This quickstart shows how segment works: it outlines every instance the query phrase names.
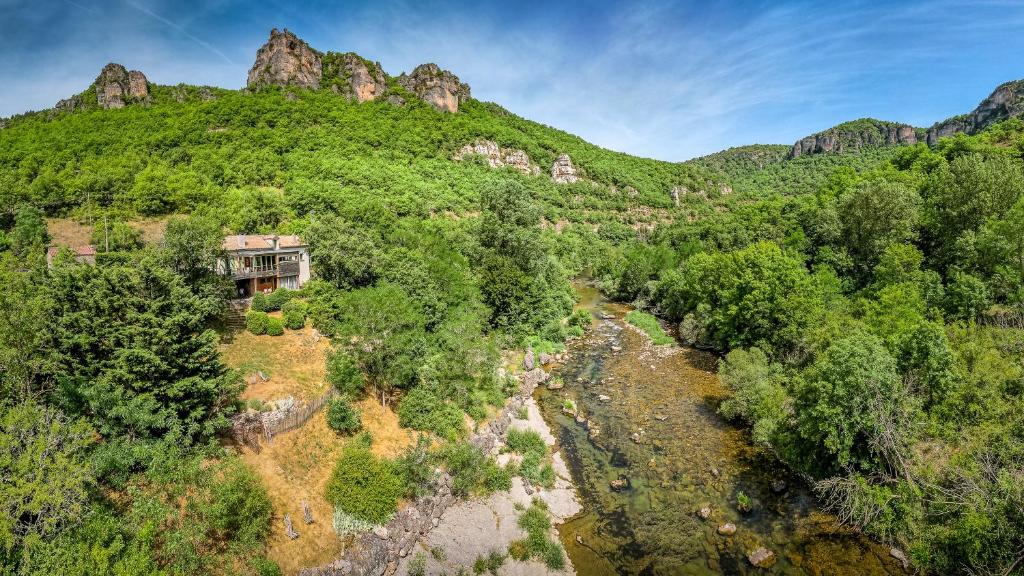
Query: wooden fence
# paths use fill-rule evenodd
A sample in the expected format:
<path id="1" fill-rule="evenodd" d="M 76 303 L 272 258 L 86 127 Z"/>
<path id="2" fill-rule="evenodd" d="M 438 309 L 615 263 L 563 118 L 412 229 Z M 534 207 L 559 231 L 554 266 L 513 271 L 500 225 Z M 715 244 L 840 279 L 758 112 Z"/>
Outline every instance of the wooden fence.
<path id="1" fill-rule="evenodd" d="M 289 431 L 302 426 L 315 414 L 320 410 L 336 395 L 336 391 L 332 385 L 324 394 L 303 406 L 295 407 L 281 419 L 271 423 L 264 425 L 264 436 L 268 445 L 276 435 Z"/>

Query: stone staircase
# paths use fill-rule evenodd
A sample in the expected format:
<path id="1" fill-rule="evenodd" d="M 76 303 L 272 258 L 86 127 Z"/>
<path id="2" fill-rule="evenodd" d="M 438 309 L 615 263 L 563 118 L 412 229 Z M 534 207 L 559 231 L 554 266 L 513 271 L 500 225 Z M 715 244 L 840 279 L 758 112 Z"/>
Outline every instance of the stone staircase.
<path id="1" fill-rule="evenodd" d="M 234 329 L 240 330 L 245 328 L 246 323 L 245 317 L 252 299 L 237 299 L 228 301 L 228 305 L 223 317 L 225 326 Z"/>

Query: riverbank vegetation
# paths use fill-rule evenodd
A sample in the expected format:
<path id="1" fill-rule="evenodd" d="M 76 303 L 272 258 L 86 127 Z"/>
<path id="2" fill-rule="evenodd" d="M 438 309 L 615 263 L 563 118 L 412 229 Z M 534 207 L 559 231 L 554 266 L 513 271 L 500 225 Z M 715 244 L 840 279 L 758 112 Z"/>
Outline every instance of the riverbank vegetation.
<path id="1" fill-rule="evenodd" d="M 1024 352 L 1024 127 L 1015 119 L 977 136 L 948 138 L 932 149 L 922 144 L 892 150 L 891 157 L 859 173 L 845 167 L 834 170 L 809 194 L 789 196 L 781 189 L 735 212 L 726 212 L 692 224 L 667 225 L 625 251 L 642 256 L 606 276 L 608 291 L 636 299 L 678 326 L 683 340 L 724 353 L 720 376 L 733 395 L 720 405 L 721 414 L 751 426 L 752 439 L 811 481 L 824 504 L 848 522 L 907 551 L 918 567 L 938 573 L 1008 573 L 1024 559 L 1024 424 L 1021 418 Z"/>

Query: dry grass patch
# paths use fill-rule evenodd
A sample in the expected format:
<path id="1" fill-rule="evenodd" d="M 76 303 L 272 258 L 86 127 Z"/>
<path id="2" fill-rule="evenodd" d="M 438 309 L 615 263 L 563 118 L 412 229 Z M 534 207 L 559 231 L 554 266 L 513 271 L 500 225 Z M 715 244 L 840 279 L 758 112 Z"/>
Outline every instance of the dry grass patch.
<path id="1" fill-rule="evenodd" d="M 295 574 L 302 568 L 323 565 L 337 558 L 343 550 L 344 541 L 335 534 L 332 526 L 333 508 L 324 497 L 327 482 L 342 448 L 353 439 L 338 435 L 327 427 L 324 412 L 320 411 L 302 427 L 278 436 L 258 454 L 246 449 L 242 449 L 242 459 L 259 475 L 271 498 L 275 514 L 267 547 L 267 556 L 279 564 L 285 574 Z M 381 457 L 394 457 L 414 442 L 413 432 L 399 428 L 397 415 L 368 397 L 356 404 L 362 415 L 363 428 L 373 436 L 372 452 Z M 283 516 L 289 513 L 300 538 L 291 541 L 284 533 Z M 302 501 L 308 502 L 314 519 L 313 524 L 307 525 L 303 522 Z"/>
<path id="2" fill-rule="evenodd" d="M 327 390 L 325 360 L 331 344 L 327 338 L 321 336 L 317 342 L 312 329 L 308 327 L 298 331 L 288 330 L 281 336 L 255 335 L 245 331 L 236 332 L 231 340 L 223 342 L 220 347 L 222 358 L 229 367 L 240 371 L 244 378 L 261 370 L 271 378 L 265 382 L 258 381 L 248 386 L 242 395 L 242 399 L 256 399 L 270 401 L 292 396 L 298 401 L 309 400 L 317 397 Z M 270 315 L 279 316 L 279 312 Z"/>
<path id="3" fill-rule="evenodd" d="M 76 247 L 90 244 L 93 225 L 69 218 L 47 218 L 46 221 L 52 244 L 63 246 Z M 141 232 L 143 242 L 148 245 L 155 244 L 162 240 L 164 235 L 169 217 L 161 218 L 148 218 L 129 221 L 128 224 Z M 98 220 L 96 224 L 102 227 L 102 220 Z"/>

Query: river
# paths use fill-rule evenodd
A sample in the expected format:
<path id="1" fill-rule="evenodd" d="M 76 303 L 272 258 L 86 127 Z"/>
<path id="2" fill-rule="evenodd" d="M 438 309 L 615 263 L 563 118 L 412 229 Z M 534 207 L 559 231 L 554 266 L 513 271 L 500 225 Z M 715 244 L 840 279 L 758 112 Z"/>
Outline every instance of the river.
<path id="1" fill-rule="evenodd" d="M 613 314 L 614 319 L 596 321 L 586 336 L 571 343 L 569 359 L 551 370 L 566 383 L 561 390 L 538 389 L 537 397 L 545 417 L 557 438 L 581 497 L 584 511 L 559 527 L 563 543 L 578 574 L 589 576 L 620 574 L 765 574 L 862 575 L 905 574 L 903 567 L 889 555 L 889 549 L 839 525 L 833 517 L 817 510 L 815 498 L 801 481 L 790 476 L 773 458 L 752 446 L 744 431 L 718 417 L 716 409 L 726 392 L 714 373 L 718 358 L 711 354 L 674 345 L 656 347 L 622 320 L 629 307 L 604 301 L 595 288 L 580 285 L 581 308 Z M 760 546 L 774 553 L 775 561 L 768 569 L 754 568 L 746 556 Z M 589 425 L 562 411 L 566 399 L 573 401 Z M 737 503 L 740 492 L 750 499 L 750 512 L 739 512 Z M 718 534 L 719 526 L 731 523 L 737 528 L 730 537 Z M 711 516 L 702 520 L 699 510 L 709 508 Z"/>

